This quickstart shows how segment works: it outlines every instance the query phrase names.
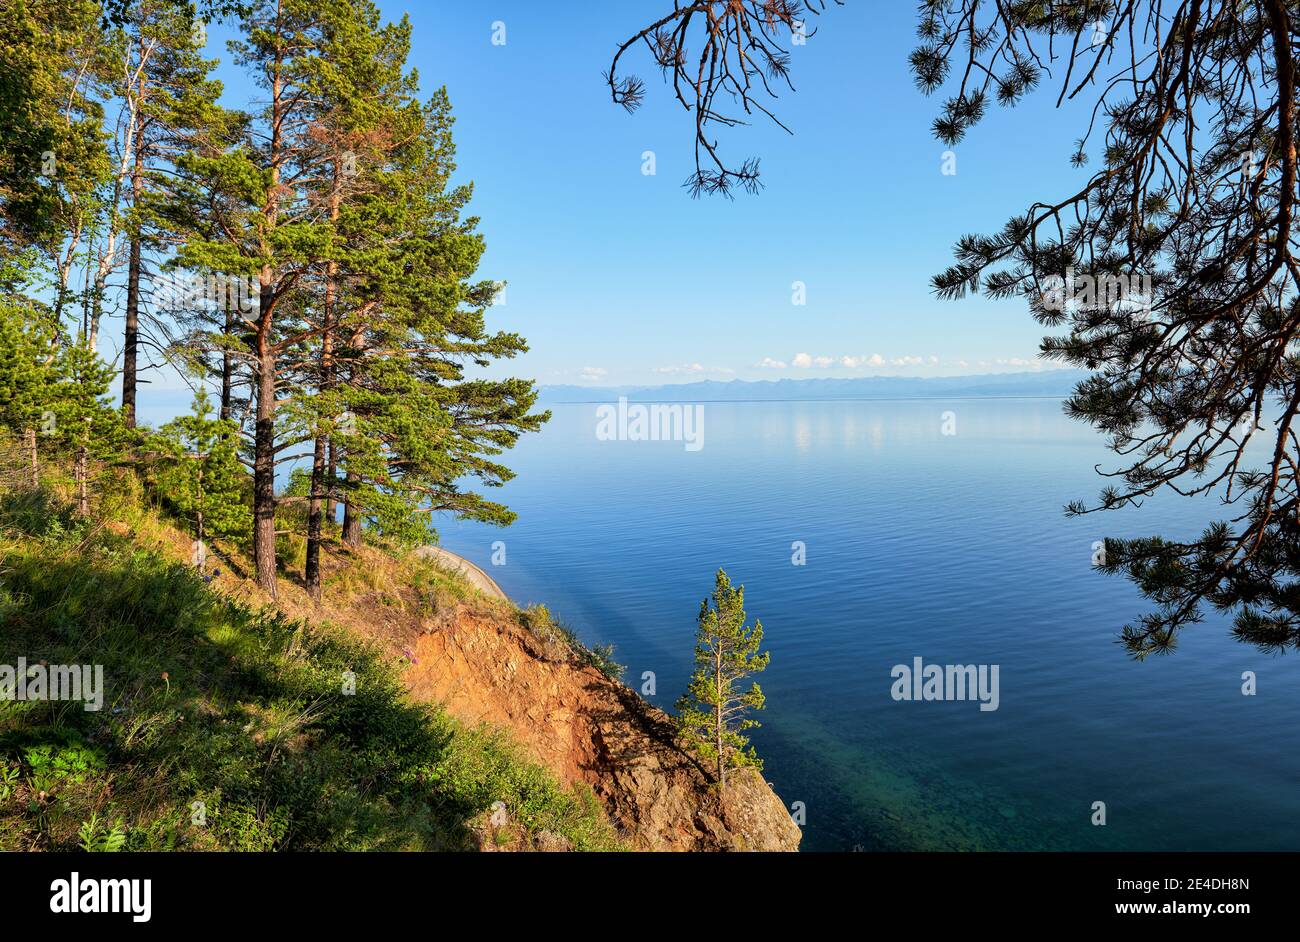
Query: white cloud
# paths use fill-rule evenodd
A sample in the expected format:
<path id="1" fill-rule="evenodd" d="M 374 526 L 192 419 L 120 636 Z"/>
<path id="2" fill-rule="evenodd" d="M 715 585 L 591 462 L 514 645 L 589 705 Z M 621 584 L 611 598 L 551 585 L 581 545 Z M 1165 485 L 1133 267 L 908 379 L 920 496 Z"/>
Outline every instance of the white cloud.
<path id="1" fill-rule="evenodd" d="M 883 366 L 886 361 L 880 354 L 873 354 L 869 356 L 844 356 L 839 359 L 840 365 L 853 369 L 865 367 L 876 367 Z"/>
<path id="2" fill-rule="evenodd" d="M 599 367 L 585 367 L 579 372 L 583 379 L 594 381 L 605 378 L 608 374 L 608 369 Z"/>
<path id="3" fill-rule="evenodd" d="M 805 352 L 795 354 L 791 361 L 791 365 L 796 368 L 807 369 L 815 367 L 824 369 L 834 365 L 835 361 L 834 357 L 822 355 L 815 357 Z"/>
<path id="4" fill-rule="evenodd" d="M 764 357 L 757 365 L 757 367 L 767 369 L 775 369 L 782 370 L 787 368 L 787 363 L 768 357 Z"/>

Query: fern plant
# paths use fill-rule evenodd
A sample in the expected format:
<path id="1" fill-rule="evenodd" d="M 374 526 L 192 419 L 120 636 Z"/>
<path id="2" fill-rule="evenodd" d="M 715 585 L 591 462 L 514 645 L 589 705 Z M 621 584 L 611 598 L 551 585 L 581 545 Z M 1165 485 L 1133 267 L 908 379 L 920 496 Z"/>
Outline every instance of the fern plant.
<path id="1" fill-rule="evenodd" d="M 78 831 L 79 845 L 86 853 L 102 852 L 112 853 L 121 851 L 127 840 L 127 832 L 120 819 L 109 828 L 99 820 L 96 813 L 92 813 L 91 818 L 87 821 L 83 822 Z"/>
<path id="2" fill-rule="evenodd" d="M 6 766 L 0 769 L 0 802 L 7 801 L 11 796 L 20 774 L 19 769 Z"/>

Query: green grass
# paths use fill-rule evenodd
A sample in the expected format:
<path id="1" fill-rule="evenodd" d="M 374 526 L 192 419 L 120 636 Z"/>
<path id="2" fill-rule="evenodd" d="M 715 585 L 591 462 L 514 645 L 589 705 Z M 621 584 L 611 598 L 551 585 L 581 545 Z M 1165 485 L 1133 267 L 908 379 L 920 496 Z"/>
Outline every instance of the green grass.
<path id="1" fill-rule="evenodd" d="M 481 826 L 495 801 L 505 802 L 513 831 L 524 838 L 543 831 L 561 835 L 576 849 L 617 849 L 617 840 L 590 792 L 568 791 L 499 733 L 463 727 L 434 706 L 407 702 L 400 679 L 401 664 L 340 629 L 292 622 L 272 611 L 254 611 L 211 590 L 192 568 L 170 561 L 93 521 L 79 521 L 49 491 L 30 493 L 0 492 L 0 664 L 16 664 L 18 657 L 55 664 L 103 664 L 105 689 L 103 710 L 89 713 L 78 703 L 0 701 L 0 849 L 450 850 L 477 847 L 470 826 Z M 355 694 L 343 693 L 349 671 L 355 675 Z M 117 505 L 111 515 L 145 512 Z"/>
<path id="2" fill-rule="evenodd" d="M 614 661 L 614 645 L 608 644 L 589 647 L 582 642 L 574 631 L 554 616 L 545 605 L 536 604 L 517 612 L 520 624 L 544 642 L 561 645 L 571 653 L 578 663 L 594 667 L 611 680 L 619 681 L 626 667 Z"/>

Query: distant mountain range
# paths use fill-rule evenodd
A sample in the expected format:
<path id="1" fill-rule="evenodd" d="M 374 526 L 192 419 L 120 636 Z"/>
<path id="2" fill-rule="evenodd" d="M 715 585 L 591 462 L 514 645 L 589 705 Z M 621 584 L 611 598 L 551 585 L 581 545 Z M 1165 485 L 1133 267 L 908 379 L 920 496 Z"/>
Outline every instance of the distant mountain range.
<path id="1" fill-rule="evenodd" d="M 822 378 L 751 381 L 705 381 L 669 385 L 604 387 L 565 385 L 541 386 L 541 401 L 552 403 L 575 402 L 609 402 L 622 397 L 636 401 L 679 402 L 931 398 L 1066 397 L 1072 392 L 1076 384 L 1091 374 L 1081 370 L 1059 370 L 931 378 L 901 377 Z"/>

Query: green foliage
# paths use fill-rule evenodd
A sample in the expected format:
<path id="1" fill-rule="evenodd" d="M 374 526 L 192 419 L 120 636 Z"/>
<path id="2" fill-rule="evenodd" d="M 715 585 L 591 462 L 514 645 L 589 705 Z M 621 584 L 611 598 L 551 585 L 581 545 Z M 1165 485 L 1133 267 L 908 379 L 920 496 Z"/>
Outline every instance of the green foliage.
<path id="1" fill-rule="evenodd" d="M 0 422 L 19 436 L 28 430 L 41 430 L 43 415 L 48 406 L 53 373 L 48 361 L 52 351 L 52 337 L 41 325 L 41 313 L 35 303 L 20 295 L 12 293 L 0 293 Z"/>
<path id="2" fill-rule="evenodd" d="M 1035 320 L 1054 331 L 1039 345 L 1043 358 L 1092 372 L 1065 403 L 1065 412 L 1103 433 L 1116 458 L 1095 501 L 1069 504 L 1069 515 L 1140 506 L 1157 493 L 1218 498 L 1231 508 L 1188 539 L 1107 540 L 1103 571 L 1125 574 L 1155 606 L 1123 628 L 1121 643 L 1135 659 L 1173 651 L 1181 628 L 1201 621 L 1207 608 L 1235 615 L 1234 636 L 1269 652 L 1300 648 L 1300 534 L 1295 513 L 1300 494 L 1296 347 L 1300 316 L 1295 280 L 1296 98 L 1295 5 L 1282 3 L 1160 5 L 1129 0 L 996 4 L 927 1 L 920 9 L 920 45 L 910 59 L 919 88 L 948 95 L 933 130 L 948 145 L 957 143 L 988 113 L 991 102 L 1013 106 L 1049 79 L 1058 104 L 1071 99 L 1094 115 L 1065 157 L 1076 168 L 1087 167 L 1090 149 L 1102 159 L 1064 194 L 1040 194 L 998 231 L 960 237 L 951 266 L 931 279 L 937 296 L 954 299 L 981 292 L 991 298 L 1022 298 Z M 1101 66 L 1112 74 L 1141 73 L 1149 61 L 1182 63 L 1129 84 L 1093 82 Z"/>
<path id="3" fill-rule="evenodd" d="M 120 820 L 113 823 L 111 827 L 100 821 L 97 814 L 92 813 L 91 817 L 78 829 L 79 847 L 86 852 L 118 852 L 124 849 L 127 838 L 127 831 Z"/>
<path id="4" fill-rule="evenodd" d="M 743 732 L 760 724 L 746 716 L 747 711 L 764 709 L 765 698 L 757 682 L 744 691 L 738 687 L 747 676 L 765 670 L 770 660 L 769 653 L 759 653 L 763 637 L 761 621 L 746 627 L 743 586 L 733 588 L 725 571 L 719 568 L 712 597 L 702 602 L 699 616 L 695 660 L 696 668 L 691 676 L 687 691 L 677 702 L 677 724 L 682 737 L 702 756 L 716 765 L 718 783 L 724 787 L 728 769 L 747 767 L 763 768 L 761 761 Z"/>
<path id="5" fill-rule="evenodd" d="M 104 759 L 97 750 L 86 745 L 79 735 L 68 732 L 59 740 L 26 747 L 22 752 L 21 759 L 33 791 L 51 794 L 57 792 L 66 785 L 79 785 L 85 783 L 95 773 L 104 770 Z"/>
<path id="6" fill-rule="evenodd" d="M 66 528 L 75 518 L 50 497 L 0 492 L 0 558 L 4 559 L 6 630 L 0 634 L 0 662 L 12 662 L 20 653 L 58 663 L 80 663 L 89 649 L 104 667 L 105 703 L 101 712 L 85 712 L 79 704 L 0 701 L 0 766 L 21 771 L 4 779 L 22 800 L 0 804 L 0 847 L 109 850 L 227 849 L 276 850 L 463 849 L 473 846 L 470 828 L 499 800 L 525 829 L 560 832 L 578 849 L 614 849 L 618 844 L 590 794 L 568 791 L 496 733 L 463 728 L 435 706 L 408 702 L 395 662 L 342 630 L 293 622 L 270 611 L 255 611 L 212 592 L 190 566 L 172 563 L 89 521 L 74 533 Z M 202 802 L 204 824 L 194 823 L 195 802 Z M 39 505 L 65 523 L 51 524 Z"/>
<path id="7" fill-rule="evenodd" d="M 224 537 L 247 541 L 251 527 L 249 496 L 250 483 L 237 456 L 237 426 L 233 421 L 214 419 L 206 388 L 199 386 L 196 390 L 191 414 L 172 421 L 159 430 L 159 441 L 164 444 L 168 461 L 158 474 L 158 487 L 182 515 L 193 524 L 196 538 Z"/>
<path id="8" fill-rule="evenodd" d="M 77 341 L 60 346 L 52 368 L 53 385 L 49 387 L 46 405 L 53 418 L 52 427 L 41 430 L 44 436 L 67 451 L 84 446 L 92 457 L 109 458 L 118 456 L 129 442 L 129 436 L 118 411 L 113 405 L 109 393 L 114 372 L 85 342 Z"/>
<path id="9" fill-rule="evenodd" d="M 555 619 L 545 604 L 535 604 L 519 612 L 520 624 L 546 643 L 560 643 L 580 663 L 594 667 L 612 680 L 618 680 L 626 668 L 614 660 L 614 644 L 599 645 L 593 648 L 586 646 L 572 629 Z"/>
<path id="10" fill-rule="evenodd" d="M 97 191 L 108 178 L 109 162 L 104 142 L 102 105 L 88 94 L 86 74 L 100 66 L 98 4 L 89 0 L 7 0 L 0 21 L 0 60 L 6 65 L 0 72 L 0 257 L 32 247 L 43 261 L 52 261 L 70 232 L 83 230 L 98 206 Z M 54 304 L 61 309 L 68 287 L 61 281 Z"/>
<path id="11" fill-rule="evenodd" d="M 59 337 L 44 325 L 49 321 L 43 309 L 17 294 L 0 295 L 0 426 L 28 442 L 33 435 L 38 455 L 77 455 L 81 467 L 87 459 L 113 459 L 121 455 L 132 439 L 108 396 L 113 372 L 84 341 Z"/>
<path id="12" fill-rule="evenodd" d="M 20 770 L 15 767 L 11 767 L 7 764 L 0 768 L 0 802 L 7 802 L 13 793 L 20 776 Z"/>

